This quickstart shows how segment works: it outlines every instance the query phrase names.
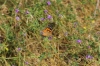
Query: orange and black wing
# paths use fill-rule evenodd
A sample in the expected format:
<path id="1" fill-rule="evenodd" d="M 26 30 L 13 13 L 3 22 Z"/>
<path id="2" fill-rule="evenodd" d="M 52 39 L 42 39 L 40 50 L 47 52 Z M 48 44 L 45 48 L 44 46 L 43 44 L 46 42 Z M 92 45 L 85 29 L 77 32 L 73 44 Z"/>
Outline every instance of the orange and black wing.
<path id="1" fill-rule="evenodd" d="M 49 23 L 47 27 L 48 28 L 46 28 L 42 31 L 42 35 L 45 36 L 52 36 L 52 32 L 55 25 L 54 23 Z"/>

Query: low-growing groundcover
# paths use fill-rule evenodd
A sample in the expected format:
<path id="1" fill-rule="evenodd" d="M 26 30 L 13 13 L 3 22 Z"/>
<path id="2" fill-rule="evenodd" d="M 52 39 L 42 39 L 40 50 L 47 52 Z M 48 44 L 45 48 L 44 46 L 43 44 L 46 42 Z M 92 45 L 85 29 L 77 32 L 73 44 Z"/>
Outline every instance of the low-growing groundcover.
<path id="1" fill-rule="evenodd" d="M 99 6 L 100 4 L 99 0 L 1 0 L 0 3 L 0 66 L 100 66 L 100 19 L 100 10 Z M 52 25 L 48 25 L 51 23 Z M 54 27 L 53 25 L 54 23 L 55 25 Z"/>

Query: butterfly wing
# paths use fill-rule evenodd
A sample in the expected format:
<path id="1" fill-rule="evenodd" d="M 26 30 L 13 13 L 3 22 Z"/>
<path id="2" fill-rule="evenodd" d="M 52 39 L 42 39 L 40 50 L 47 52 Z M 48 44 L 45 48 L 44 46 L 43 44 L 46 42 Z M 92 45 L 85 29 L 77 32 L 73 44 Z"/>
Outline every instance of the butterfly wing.
<path id="1" fill-rule="evenodd" d="M 45 36 L 52 36 L 52 31 L 55 25 L 55 23 L 49 23 L 47 27 L 48 28 L 46 28 L 42 31 L 42 35 Z"/>
<path id="2" fill-rule="evenodd" d="M 43 36 L 51 36 L 52 34 L 52 30 L 48 28 L 47 28 L 43 30 L 42 33 Z"/>

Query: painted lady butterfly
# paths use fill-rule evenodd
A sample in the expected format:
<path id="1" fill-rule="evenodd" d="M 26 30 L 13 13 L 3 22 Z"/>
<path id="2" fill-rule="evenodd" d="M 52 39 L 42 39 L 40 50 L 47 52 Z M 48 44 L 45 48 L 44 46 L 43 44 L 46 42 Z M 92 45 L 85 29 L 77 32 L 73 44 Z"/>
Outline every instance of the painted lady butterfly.
<path id="1" fill-rule="evenodd" d="M 42 36 L 48 36 L 46 37 L 52 36 L 52 32 L 55 25 L 55 23 L 49 23 L 47 27 L 42 31 Z"/>

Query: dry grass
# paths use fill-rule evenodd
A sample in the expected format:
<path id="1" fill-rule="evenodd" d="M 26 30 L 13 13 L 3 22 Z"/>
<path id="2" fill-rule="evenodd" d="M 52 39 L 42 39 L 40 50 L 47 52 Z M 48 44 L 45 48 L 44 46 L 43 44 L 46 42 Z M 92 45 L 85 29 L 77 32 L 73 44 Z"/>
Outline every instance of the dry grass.
<path id="1" fill-rule="evenodd" d="M 100 26 L 100 11 L 99 7 L 100 3 L 99 3 L 95 0 L 51 0 L 51 5 L 47 5 L 47 1 L 45 0 L 33 0 L 35 1 L 29 0 L 19 0 L 13 1 L 15 0 L 10 1 L 6 0 L 4 1 L 0 1 L 0 47 L 0 66 L 100 66 L 100 61 L 99 57 L 100 51 Z M 50 37 L 45 37 L 41 36 L 41 31 L 45 28 L 46 28 L 49 23 L 53 22 L 56 24 L 53 30 L 53 34 L 51 40 Z M 51 15 L 52 17 L 50 19 L 46 16 Z M 43 11 L 45 10 L 49 11 L 46 13 Z M 82 42 L 77 42 L 77 40 L 79 40 Z M 26 14 L 26 11 L 30 12 Z M 44 18 L 44 20 L 41 20 L 41 18 Z M 19 19 L 17 18 L 15 17 L 19 17 Z M 98 6 L 96 5 L 99 4 Z M 17 12 L 18 10 L 18 13 L 15 12 Z"/>

